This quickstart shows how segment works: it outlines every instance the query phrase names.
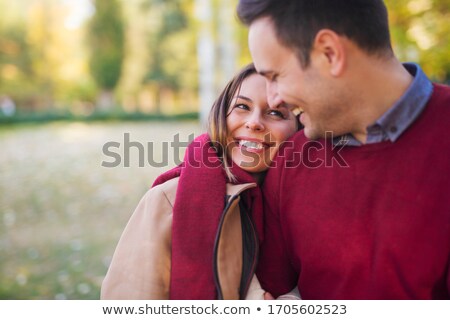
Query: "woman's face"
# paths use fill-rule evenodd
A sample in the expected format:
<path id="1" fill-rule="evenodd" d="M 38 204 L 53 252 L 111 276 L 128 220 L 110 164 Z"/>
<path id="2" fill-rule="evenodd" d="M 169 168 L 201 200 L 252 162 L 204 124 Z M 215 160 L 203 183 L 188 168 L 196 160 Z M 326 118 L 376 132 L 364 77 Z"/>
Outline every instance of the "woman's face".
<path id="1" fill-rule="evenodd" d="M 255 173 L 267 170 L 269 166 L 280 146 L 285 140 L 297 131 L 297 120 L 292 112 L 286 106 L 281 106 L 276 109 L 270 109 L 267 100 L 265 79 L 260 74 L 252 74 L 243 81 L 240 89 L 234 97 L 228 110 L 228 115 L 226 120 L 228 133 L 227 142 L 228 143 L 227 154 L 236 165 L 249 172 Z"/>

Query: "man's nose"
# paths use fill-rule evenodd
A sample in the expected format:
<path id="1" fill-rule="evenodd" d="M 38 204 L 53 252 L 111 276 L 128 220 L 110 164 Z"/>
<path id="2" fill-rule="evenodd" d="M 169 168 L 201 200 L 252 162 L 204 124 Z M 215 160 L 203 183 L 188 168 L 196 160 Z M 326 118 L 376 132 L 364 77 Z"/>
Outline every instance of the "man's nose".
<path id="1" fill-rule="evenodd" d="M 275 108 L 280 105 L 283 101 L 280 96 L 278 92 L 278 90 L 276 82 L 271 81 L 267 81 L 266 86 L 267 95 L 268 103 L 270 108 Z"/>

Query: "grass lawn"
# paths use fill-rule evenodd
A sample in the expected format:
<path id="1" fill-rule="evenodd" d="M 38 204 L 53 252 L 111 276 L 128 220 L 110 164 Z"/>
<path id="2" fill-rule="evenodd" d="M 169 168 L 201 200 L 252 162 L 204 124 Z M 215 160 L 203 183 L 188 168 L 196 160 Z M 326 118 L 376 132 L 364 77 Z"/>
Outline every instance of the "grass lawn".
<path id="1" fill-rule="evenodd" d="M 139 200 L 157 176 L 175 164 L 174 153 L 170 147 L 175 135 L 179 134 L 179 141 L 187 141 L 190 134 L 198 135 L 202 130 L 197 122 L 124 122 L 120 123 L 51 123 L 43 125 L 10 126 L 0 127 L 0 299 L 98 299 L 100 286 L 121 232 Z M 120 148 L 109 148 L 124 160 L 126 133 L 131 141 L 141 143 L 145 151 L 141 156 L 145 160 L 144 167 L 139 167 L 139 147 L 130 147 L 130 165 L 126 168 L 123 163 L 113 168 L 101 166 L 104 161 L 111 163 L 113 159 L 104 154 L 103 147 L 107 142 L 120 143 Z M 154 162 L 163 162 L 163 142 L 168 142 L 168 163 L 158 167 L 147 164 L 150 156 Z M 181 148 L 181 157 L 185 149 Z"/>

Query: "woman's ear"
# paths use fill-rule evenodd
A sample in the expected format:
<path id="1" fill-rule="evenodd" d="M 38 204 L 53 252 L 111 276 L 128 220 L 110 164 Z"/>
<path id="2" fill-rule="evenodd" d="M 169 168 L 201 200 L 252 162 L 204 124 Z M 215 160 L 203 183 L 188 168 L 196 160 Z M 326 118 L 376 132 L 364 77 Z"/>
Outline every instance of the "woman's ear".
<path id="1" fill-rule="evenodd" d="M 321 62 L 321 67 L 328 71 L 331 76 L 335 77 L 339 77 L 343 73 L 346 61 L 346 50 L 344 42 L 342 37 L 335 32 L 331 30 L 327 29 L 321 29 L 316 35 L 313 46 L 313 49 L 317 57 L 319 57 Z"/>

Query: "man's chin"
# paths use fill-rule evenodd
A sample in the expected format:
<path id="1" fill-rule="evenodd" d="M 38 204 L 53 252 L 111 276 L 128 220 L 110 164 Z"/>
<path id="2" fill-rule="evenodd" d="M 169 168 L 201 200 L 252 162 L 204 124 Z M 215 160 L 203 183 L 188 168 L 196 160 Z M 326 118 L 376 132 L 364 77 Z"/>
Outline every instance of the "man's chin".
<path id="1" fill-rule="evenodd" d="M 306 127 L 302 130 L 304 130 L 304 135 L 310 140 L 317 140 L 324 137 L 324 133 L 318 132 L 316 130 Z"/>

